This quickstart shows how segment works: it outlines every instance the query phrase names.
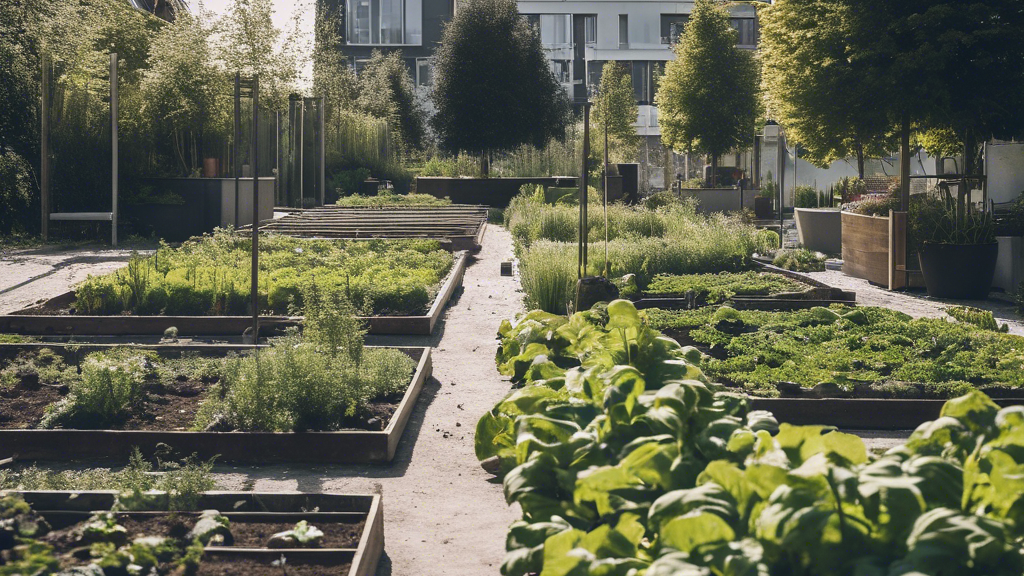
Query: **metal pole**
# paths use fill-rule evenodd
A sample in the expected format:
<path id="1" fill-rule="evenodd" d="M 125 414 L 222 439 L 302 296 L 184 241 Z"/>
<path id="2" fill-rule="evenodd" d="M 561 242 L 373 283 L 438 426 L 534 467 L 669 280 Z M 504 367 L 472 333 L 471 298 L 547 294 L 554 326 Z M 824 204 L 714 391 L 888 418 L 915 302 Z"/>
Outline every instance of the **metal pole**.
<path id="1" fill-rule="evenodd" d="M 41 117 L 41 173 L 40 177 L 41 205 L 41 234 L 44 241 L 48 241 L 48 227 L 50 208 L 49 130 L 50 112 L 50 100 L 51 64 L 49 55 L 45 52 L 42 56 Z"/>
<path id="2" fill-rule="evenodd" d="M 604 122 L 604 215 L 605 237 L 605 259 L 603 271 L 603 276 L 607 279 L 609 272 L 608 260 L 609 256 L 608 243 L 608 169 L 609 165 L 608 142 L 608 115 L 607 110 L 603 110 Z"/>
<path id="3" fill-rule="evenodd" d="M 319 130 L 320 134 L 319 143 L 320 148 L 319 161 L 319 174 L 320 186 L 319 205 L 323 206 L 326 201 L 325 157 L 325 117 L 326 113 L 325 102 L 325 97 L 321 96 L 319 99 Z"/>
<path id="4" fill-rule="evenodd" d="M 584 102 L 584 140 L 582 180 L 582 201 L 581 205 L 582 223 L 582 247 L 583 245 L 582 274 L 585 276 L 587 272 L 588 262 L 589 226 L 588 213 L 588 199 L 589 199 L 587 163 L 590 149 L 589 142 L 590 101 Z"/>
<path id="5" fill-rule="evenodd" d="M 299 119 L 298 146 L 298 160 L 299 183 L 299 208 L 304 208 L 304 130 L 305 97 L 299 100 L 300 104 Z"/>
<path id="6" fill-rule="evenodd" d="M 259 323 L 258 262 L 259 214 L 259 178 L 258 165 L 259 91 L 258 75 L 254 75 L 252 82 L 252 156 L 251 160 L 253 176 L 252 211 L 252 252 L 251 275 L 251 289 L 253 342 L 254 346 L 258 343 Z"/>
<path id="7" fill-rule="evenodd" d="M 233 213 L 234 227 L 237 229 L 239 225 L 239 190 L 241 173 L 240 170 L 240 151 L 241 130 L 240 107 L 240 73 L 236 71 L 234 82 L 234 129 L 233 158 L 235 183 L 234 206 L 234 215 Z"/>
<path id="8" fill-rule="evenodd" d="M 275 200 L 275 205 L 280 202 L 283 204 L 281 196 L 281 136 L 281 116 L 280 111 L 276 112 L 275 133 L 275 192 L 274 196 Z"/>
<path id="9" fill-rule="evenodd" d="M 112 160 L 112 183 L 111 242 L 113 247 L 117 247 L 118 209 L 118 85 L 118 53 L 110 53 L 110 96 L 111 132 Z"/>

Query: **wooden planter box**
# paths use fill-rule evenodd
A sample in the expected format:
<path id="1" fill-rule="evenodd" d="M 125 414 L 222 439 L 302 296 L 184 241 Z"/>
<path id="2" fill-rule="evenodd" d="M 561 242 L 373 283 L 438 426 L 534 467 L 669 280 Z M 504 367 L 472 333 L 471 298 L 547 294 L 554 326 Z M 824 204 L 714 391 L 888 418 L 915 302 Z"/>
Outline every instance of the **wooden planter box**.
<path id="1" fill-rule="evenodd" d="M 945 400 L 917 399 L 834 399 L 830 398 L 816 399 L 794 398 L 752 398 L 752 409 L 772 411 L 778 421 L 798 425 L 826 425 L 849 429 L 914 430 L 923 423 L 938 419 Z M 992 400 L 1001 406 L 1024 405 L 1024 397 Z"/>
<path id="2" fill-rule="evenodd" d="M 53 298 L 42 304 L 8 315 L 0 315 L 0 333 L 40 336 L 74 335 L 123 336 L 162 335 L 168 327 L 177 327 L 179 336 L 203 336 L 220 335 L 239 336 L 252 325 L 252 316 L 134 316 L 130 315 L 102 316 L 41 314 L 37 310 L 67 307 L 74 302 L 75 296 L 73 291 Z M 427 314 L 418 316 L 372 316 L 359 318 L 367 324 L 369 334 L 431 335 L 452 295 L 462 284 L 469 256 L 464 252 L 456 260 L 448 277 L 442 285 Z M 265 316 L 260 318 L 260 332 L 264 333 L 300 324 L 302 317 Z"/>
<path id="3" fill-rule="evenodd" d="M 408 389 L 384 431 L 348 430 L 324 432 L 204 432 L 182 431 L 46 429 L 0 429 L 0 457 L 15 456 L 21 460 L 63 460 L 97 458 L 107 458 L 125 461 L 136 447 L 145 454 L 154 454 L 162 443 L 183 454 L 196 453 L 200 458 L 207 459 L 217 456 L 219 461 L 246 462 L 264 464 L 272 462 L 299 462 L 331 464 L 378 463 L 391 462 L 425 381 L 432 375 L 430 349 L 421 347 L 398 348 L 414 359 L 417 364 Z M 242 348 L 238 345 L 208 346 L 196 349 L 190 346 L 152 345 L 139 347 L 171 354 L 195 350 L 208 354 L 224 353 Z M 12 351 L 18 347 L 44 347 L 59 349 L 62 345 L 42 344 L 0 344 L 0 351 Z M 113 347 L 113 343 L 82 345 L 80 351 Z"/>
<path id="4" fill-rule="evenodd" d="M 908 270 L 906 256 L 907 212 L 890 211 L 889 217 L 867 216 L 843 211 L 841 218 L 843 271 L 846 275 L 863 279 L 891 290 L 924 286 L 919 271 Z"/>
<path id="5" fill-rule="evenodd" d="M 230 562 L 234 560 L 246 560 L 270 563 L 284 556 L 289 565 L 323 565 L 324 574 L 342 574 L 346 576 L 374 576 L 383 551 L 384 541 L 382 502 L 380 495 L 348 495 L 328 493 L 283 493 L 211 491 L 200 496 L 198 510 L 215 509 L 232 521 L 250 521 L 294 523 L 305 519 L 315 526 L 339 522 L 365 522 L 356 548 L 315 548 L 279 549 L 206 546 L 202 562 Z M 113 491 L 7 491 L 19 494 L 38 512 L 55 526 L 67 525 L 88 519 L 93 513 L 111 510 L 116 502 L 118 494 Z M 176 511 L 154 509 L 149 511 L 124 512 L 129 516 L 145 516 Z M 346 565 L 351 566 L 344 573 L 339 569 Z"/>

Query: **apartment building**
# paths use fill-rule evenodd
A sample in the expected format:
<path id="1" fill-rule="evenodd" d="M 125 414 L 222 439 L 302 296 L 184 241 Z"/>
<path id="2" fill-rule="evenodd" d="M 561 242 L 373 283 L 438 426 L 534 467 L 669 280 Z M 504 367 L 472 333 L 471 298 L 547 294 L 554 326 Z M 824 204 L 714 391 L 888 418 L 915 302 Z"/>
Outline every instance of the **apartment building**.
<path id="1" fill-rule="evenodd" d="M 626 66 L 632 77 L 635 96 L 639 106 L 637 133 L 644 137 L 640 160 L 646 165 L 647 184 L 656 188 L 664 187 L 689 164 L 686 159 L 670 153 L 661 146 L 657 110 L 655 105 L 656 79 L 667 61 L 675 58 L 671 46 L 684 32 L 694 2 L 662 2 L 646 0 L 582 1 L 547 0 L 519 0 L 519 9 L 540 31 L 541 41 L 548 53 L 553 71 L 574 101 L 584 99 L 590 90 L 598 85 L 605 62 L 614 61 Z M 738 46 L 745 49 L 757 49 L 758 33 L 755 8 L 747 3 L 729 6 L 732 26 L 736 29 Z M 721 159 L 724 167 L 747 174 L 751 161 L 750 154 L 745 152 Z"/>

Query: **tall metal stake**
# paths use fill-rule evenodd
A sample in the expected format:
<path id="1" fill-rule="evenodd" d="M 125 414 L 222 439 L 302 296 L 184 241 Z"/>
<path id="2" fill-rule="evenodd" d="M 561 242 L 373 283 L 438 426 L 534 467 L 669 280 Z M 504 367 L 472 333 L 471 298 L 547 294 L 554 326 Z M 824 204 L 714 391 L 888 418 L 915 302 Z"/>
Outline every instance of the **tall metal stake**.
<path id="1" fill-rule="evenodd" d="M 241 136 L 240 101 L 241 97 L 240 88 L 240 73 L 236 72 L 234 83 L 234 134 L 233 157 L 235 184 L 234 207 L 234 227 L 237 229 L 239 225 L 239 204 L 241 168 L 240 165 L 240 146 Z"/>
<path id="2" fill-rule="evenodd" d="M 603 110 L 604 122 L 604 215 L 605 237 L 605 259 L 603 271 L 603 276 L 607 279 L 609 272 L 608 226 L 608 171 L 609 165 L 608 142 L 608 114 L 607 110 Z"/>
<path id="3" fill-rule="evenodd" d="M 253 343 L 255 347 L 258 342 L 259 326 L 258 258 L 259 218 L 259 183 L 258 160 L 259 88 L 258 75 L 254 75 L 252 82 L 252 151 L 251 160 L 253 176 L 252 213 L 252 252 L 251 275 L 251 295 L 253 319 Z"/>
<path id="4" fill-rule="evenodd" d="M 578 277 L 583 278 L 586 274 L 588 263 L 588 245 L 589 241 L 588 220 L 588 177 L 587 164 L 589 156 L 589 130 L 590 102 L 586 101 L 584 105 L 584 130 L 583 151 L 581 163 L 580 190 L 580 199 L 579 242 Z"/>
<path id="5" fill-rule="evenodd" d="M 45 53 L 42 55 L 41 118 L 41 165 L 40 183 L 41 195 L 41 234 L 44 241 L 48 240 L 48 228 L 50 208 L 50 165 L 49 138 L 50 104 L 50 89 L 52 69 L 49 54 Z"/>
<path id="6" fill-rule="evenodd" d="M 118 53 L 110 53 L 110 113 L 111 117 L 112 177 L 111 242 L 113 247 L 117 247 L 118 211 L 118 158 L 119 154 L 118 147 L 118 103 L 119 99 L 118 88 Z"/>
<path id="7" fill-rule="evenodd" d="M 326 199 L 325 159 L 325 115 L 326 117 L 325 97 L 319 97 L 319 145 L 320 149 L 319 156 L 319 206 L 324 206 Z"/>

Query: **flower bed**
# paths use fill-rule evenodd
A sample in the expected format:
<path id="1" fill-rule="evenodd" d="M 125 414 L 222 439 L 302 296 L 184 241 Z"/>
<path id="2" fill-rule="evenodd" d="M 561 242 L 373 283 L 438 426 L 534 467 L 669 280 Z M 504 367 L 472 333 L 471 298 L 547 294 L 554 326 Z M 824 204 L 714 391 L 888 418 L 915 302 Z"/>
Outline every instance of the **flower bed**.
<path id="1" fill-rule="evenodd" d="M 115 492 L 8 492 L 0 494 L 0 517 L 5 518 L 0 530 L 0 552 L 5 560 L 0 565 L 2 574 L 89 574 L 111 576 L 116 574 L 252 576 L 289 574 L 299 576 L 333 573 L 349 576 L 368 576 L 374 573 L 383 549 L 383 521 L 379 496 L 352 496 L 329 494 L 203 492 L 186 508 L 174 507 L 168 493 L 136 493 L 119 495 Z"/>
<path id="2" fill-rule="evenodd" d="M 1024 485 L 1015 481 L 1024 460 L 1018 455 L 1024 407 L 1001 409 L 977 390 L 945 404 L 940 420 L 920 426 L 905 445 L 873 457 L 859 438 L 823 427 L 779 425 L 771 413 L 752 409 L 748 399 L 711 383 L 694 363 L 701 355 L 652 330 L 628 302 L 620 301 L 567 318 L 533 311 L 516 324 L 502 323 L 497 367 L 520 386 L 479 420 L 475 450 L 485 467 L 502 475 L 507 503 L 519 505 L 523 517 L 509 528 L 504 576 L 590 574 L 704 575 L 717 574 L 1019 574 L 1024 568 L 1019 531 Z"/>
<path id="3" fill-rule="evenodd" d="M 797 292 L 807 290 L 809 286 L 794 279 L 782 275 L 757 271 L 747 271 L 684 275 L 656 275 L 643 292 L 645 296 L 662 297 L 678 297 L 691 294 L 695 305 L 701 306 L 722 303 L 738 295 L 742 296 L 759 295 L 766 296 L 789 292 Z"/>

